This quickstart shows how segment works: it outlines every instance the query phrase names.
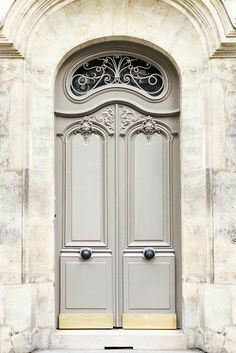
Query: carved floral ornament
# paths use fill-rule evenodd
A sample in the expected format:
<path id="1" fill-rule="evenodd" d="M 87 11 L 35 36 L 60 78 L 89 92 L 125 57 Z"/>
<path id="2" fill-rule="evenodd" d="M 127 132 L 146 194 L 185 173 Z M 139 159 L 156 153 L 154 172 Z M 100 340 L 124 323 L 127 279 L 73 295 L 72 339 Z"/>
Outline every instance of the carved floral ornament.
<path id="1" fill-rule="evenodd" d="M 83 135 L 85 141 L 87 141 L 90 134 L 94 133 L 96 134 L 99 128 L 99 126 L 105 128 L 106 131 L 108 135 L 113 135 L 114 133 L 114 108 L 110 106 L 108 106 L 99 111 L 94 114 L 89 116 L 85 116 L 74 124 L 72 125 L 63 132 L 59 133 L 56 135 L 62 139 L 64 142 L 71 133 L 75 135 L 79 134 Z M 94 122 L 98 123 L 96 127 L 94 123 Z"/>
<path id="2" fill-rule="evenodd" d="M 161 132 L 160 124 L 159 126 L 149 115 L 143 122 L 141 127 L 138 131 L 138 133 L 142 133 L 146 135 L 147 139 L 149 140 L 154 133 L 160 134 Z"/>
<path id="3" fill-rule="evenodd" d="M 175 131 L 170 131 L 168 128 L 161 124 L 154 118 L 150 116 L 146 116 L 142 114 L 139 114 L 132 109 L 122 105 L 119 105 L 120 117 L 120 132 L 121 136 L 125 136 L 128 130 L 130 130 L 134 126 L 138 127 L 135 132 L 139 134 L 141 133 L 145 134 L 148 140 L 149 140 L 154 133 L 167 135 L 170 140 L 179 133 Z"/>
<path id="4" fill-rule="evenodd" d="M 81 134 L 86 142 L 90 134 L 97 134 L 100 129 L 104 129 L 108 135 L 114 135 L 115 129 L 114 120 L 114 108 L 111 106 L 109 106 L 90 116 L 85 116 L 77 121 L 77 123 L 72 125 L 65 131 L 56 135 L 65 141 L 70 134 L 76 135 Z M 147 137 L 148 141 L 154 133 L 168 135 L 170 140 L 178 133 L 174 131 L 169 131 L 169 129 L 161 124 L 154 118 L 150 116 L 139 115 L 131 109 L 124 106 L 119 106 L 120 132 L 120 136 L 125 136 L 128 130 L 135 128 L 137 134 L 143 133 Z"/>
<path id="5" fill-rule="evenodd" d="M 76 68 L 69 78 L 69 94 L 72 94 L 73 98 L 78 99 L 83 99 L 86 95 L 94 93 L 100 89 L 98 88 L 107 88 L 117 86 L 134 90 L 146 95 L 150 98 L 157 99 L 161 98 L 166 91 L 167 87 L 167 80 L 164 71 L 160 68 L 143 59 L 137 58 L 127 55 L 109 55 L 92 59 Z"/>
<path id="6" fill-rule="evenodd" d="M 96 129 L 95 129 L 93 124 L 89 119 L 88 117 L 84 117 L 78 126 L 73 132 L 75 135 L 80 133 L 81 134 L 83 135 L 85 141 L 87 141 L 89 135 L 93 133 L 97 134 L 96 133 Z"/>

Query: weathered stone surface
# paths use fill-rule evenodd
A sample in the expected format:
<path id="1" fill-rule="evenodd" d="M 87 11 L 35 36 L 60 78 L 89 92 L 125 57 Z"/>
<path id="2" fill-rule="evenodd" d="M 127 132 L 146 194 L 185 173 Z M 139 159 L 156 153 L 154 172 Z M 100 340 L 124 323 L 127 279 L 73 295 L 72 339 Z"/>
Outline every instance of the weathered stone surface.
<path id="1" fill-rule="evenodd" d="M 39 283 L 37 286 L 37 308 L 36 323 L 38 328 L 48 328 L 53 327 L 55 322 L 54 301 L 54 294 L 55 296 L 53 282 L 49 283 Z"/>
<path id="2" fill-rule="evenodd" d="M 235 327 L 231 326 L 233 327 L 227 327 L 225 331 L 225 335 L 226 339 L 224 348 L 226 352 L 231 353 L 235 353 L 236 341 L 236 327 L 234 326 Z"/>
<path id="3" fill-rule="evenodd" d="M 232 324 L 235 325 L 236 325 L 236 285 L 232 285 L 234 286 L 231 286 L 231 292 L 232 308 Z"/>
<path id="4" fill-rule="evenodd" d="M 1 327 L 4 323 L 4 319 L 5 315 L 4 311 L 5 303 L 5 286 L 0 286 L 0 325 Z"/>
<path id="5" fill-rule="evenodd" d="M 32 325 L 34 325 L 34 319 L 33 319 L 35 307 L 33 301 L 33 294 L 34 290 L 31 285 L 22 285 L 14 286 L 16 285 L 6 286 L 5 293 L 5 324 L 9 327 L 11 327 L 12 331 L 16 332 L 20 332 L 31 328 Z"/>
<path id="6" fill-rule="evenodd" d="M 19 283 L 21 280 L 21 237 L 22 215 L 22 204 L 21 179 L 21 175 L 15 172 L 2 172 L 0 175 L 0 283 L 4 284 L 13 283 Z"/>
<path id="7" fill-rule="evenodd" d="M 11 331 L 9 327 L 5 327 L 1 326 L 0 329 L 1 347 L 1 353 L 7 353 L 11 351 Z"/>
<path id="8" fill-rule="evenodd" d="M 236 172 L 227 172 L 223 171 L 216 174 L 215 178 L 214 201 L 214 228 L 215 233 L 214 242 L 215 275 L 216 283 L 236 284 L 236 256 L 235 258 L 236 243 L 232 244 L 233 239 L 236 237 L 236 229 L 235 225 L 236 211 L 235 207 L 236 201 Z"/>
<path id="9" fill-rule="evenodd" d="M 54 226 L 51 221 L 51 225 L 47 219 L 42 224 L 38 224 L 37 220 L 31 220 L 32 224 L 27 228 L 27 240 L 30 247 L 25 253 L 27 260 L 27 267 L 25 275 L 26 279 L 31 282 L 43 282 L 54 281 L 55 277 L 54 268 L 55 268 L 54 249 L 54 245 L 53 238 L 49 238 L 48 234 L 53 234 Z"/>
<path id="10" fill-rule="evenodd" d="M 205 326 L 209 329 L 213 331 L 222 331 L 222 329 L 231 324 L 231 298 L 230 287 L 226 286 L 208 285 L 205 286 L 204 301 L 204 316 Z"/>

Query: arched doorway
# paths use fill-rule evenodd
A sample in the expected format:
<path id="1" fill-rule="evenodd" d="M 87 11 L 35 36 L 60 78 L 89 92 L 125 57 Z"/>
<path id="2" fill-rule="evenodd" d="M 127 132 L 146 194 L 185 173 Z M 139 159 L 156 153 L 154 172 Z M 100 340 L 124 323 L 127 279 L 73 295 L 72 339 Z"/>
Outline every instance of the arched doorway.
<path id="1" fill-rule="evenodd" d="M 59 328 L 126 328 L 175 329 L 180 326 L 181 312 L 181 264 L 180 222 L 179 147 L 179 83 L 177 73 L 172 63 L 161 53 L 141 45 L 118 41 L 94 45 L 80 51 L 69 58 L 62 66 L 57 75 L 55 104 L 56 122 L 56 190 L 57 210 L 56 214 L 57 256 L 59 272 Z"/>

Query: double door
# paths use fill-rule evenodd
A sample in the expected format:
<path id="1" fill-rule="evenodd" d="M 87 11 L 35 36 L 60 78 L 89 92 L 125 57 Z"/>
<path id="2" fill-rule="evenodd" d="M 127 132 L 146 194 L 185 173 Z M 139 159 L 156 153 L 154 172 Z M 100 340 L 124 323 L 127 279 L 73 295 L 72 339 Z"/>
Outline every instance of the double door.
<path id="1" fill-rule="evenodd" d="M 175 231 L 174 168 L 175 151 L 174 144 L 177 138 L 177 129 L 176 118 L 151 116 L 123 104 L 114 104 L 106 106 L 87 116 L 75 117 L 56 117 L 56 169 L 57 229 L 60 286 L 59 295 L 59 328 L 64 329 L 95 328 L 135 328 L 176 329 L 176 258 L 174 244 Z"/>

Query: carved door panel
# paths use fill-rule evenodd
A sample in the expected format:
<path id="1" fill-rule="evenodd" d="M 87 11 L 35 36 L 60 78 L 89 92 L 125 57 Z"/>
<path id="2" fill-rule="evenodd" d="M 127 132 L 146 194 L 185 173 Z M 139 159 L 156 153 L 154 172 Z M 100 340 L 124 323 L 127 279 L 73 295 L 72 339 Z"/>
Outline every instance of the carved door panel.
<path id="1" fill-rule="evenodd" d="M 58 232 L 62 240 L 60 255 L 60 305 L 59 328 L 113 328 L 113 258 L 115 223 L 114 192 L 115 178 L 114 173 L 115 169 L 114 146 L 114 106 L 109 106 L 87 117 L 78 118 L 57 118 L 56 126 L 57 132 L 57 159 L 58 171 L 57 194 L 61 196 L 58 202 L 57 218 Z"/>
<path id="2" fill-rule="evenodd" d="M 176 328 L 175 302 L 175 255 L 173 247 L 172 232 L 172 144 L 176 133 L 171 127 L 173 123 L 170 118 L 168 126 L 165 119 L 149 117 L 123 105 L 119 105 L 120 141 L 119 147 L 120 183 L 120 189 L 125 191 L 120 199 L 120 214 L 119 218 L 120 232 L 123 236 L 122 252 L 121 256 L 122 260 L 123 309 L 122 322 L 124 328 L 141 328 L 172 329 Z"/>
<path id="3" fill-rule="evenodd" d="M 133 328 L 176 328 L 175 301 L 175 266 L 173 200 L 173 142 L 176 138 L 176 124 L 174 118 L 151 117 L 125 105 L 114 104 L 101 109 L 87 117 L 69 118 L 57 117 L 56 127 L 57 161 L 57 204 L 57 233 L 60 237 L 60 305 L 59 328 L 110 328 L 114 327 Z"/>

